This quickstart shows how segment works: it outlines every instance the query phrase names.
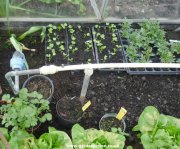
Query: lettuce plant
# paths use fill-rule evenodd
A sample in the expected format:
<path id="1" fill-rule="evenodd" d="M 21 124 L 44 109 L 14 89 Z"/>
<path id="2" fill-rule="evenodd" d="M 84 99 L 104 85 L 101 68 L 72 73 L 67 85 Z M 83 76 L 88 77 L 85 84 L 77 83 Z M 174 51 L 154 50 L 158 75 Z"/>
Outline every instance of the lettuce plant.
<path id="1" fill-rule="evenodd" d="M 50 112 L 49 101 L 44 99 L 42 95 L 36 92 L 28 93 L 28 90 L 25 88 L 23 88 L 19 93 L 17 97 L 10 97 L 10 95 L 9 94 L 5 94 L 2 98 L 3 101 L 7 102 L 7 104 L 1 106 L 0 108 L 0 112 L 3 116 L 2 117 L 2 124 L 7 128 L 11 126 L 13 129 L 17 129 L 21 128 L 22 129 L 26 129 L 31 128 L 38 125 L 40 123 L 42 123 L 46 121 L 50 121 L 52 118 L 52 116 Z"/>
<path id="2" fill-rule="evenodd" d="M 49 127 L 49 132 L 47 133 L 42 134 L 39 138 L 40 139 L 36 139 L 32 134 L 30 134 L 24 130 L 15 130 L 9 133 L 8 134 L 8 130 L 5 128 L 0 128 L 11 147 L 13 149 L 73 149 L 73 146 L 71 140 L 68 135 L 64 132 L 63 131 L 59 131 L 52 127 Z M 5 148 L 0 139 L 0 143 L 1 149 L 5 149 Z"/>
<path id="3" fill-rule="evenodd" d="M 140 132 L 139 136 L 140 135 L 141 142 L 144 148 L 147 149 L 179 149 L 180 147 L 180 119 L 170 116 L 162 114 L 160 114 L 158 110 L 155 107 L 151 106 L 147 106 L 142 113 L 139 118 L 138 123 L 133 129 L 133 131 L 138 131 Z"/>
<path id="4" fill-rule="evenodd" d="M 125 137 L 122 135 L 117 133 L 102 131 L 103 130 L 89 129 L 86 130 L 78 124 L 75 124 L 72 129 L 72 139 L 75 149 L 89 149 L 93 147 L 93 146 L 99 149 L 107 149 L 111 148 L 118 149 L 123 149 L 125 143 Z"/>
<path id="5" fill-rule="evenodd" d="M 39 138 L 40 139 L 29 138 L 27 142 L 25 143 L 28 144 L 28 149 L 73 149 L 73 146 L 71 140 L 68 135 L 64 132 L 63 131 L 59 131 L 52 127 L 49 127 L 49 132 L 47 133 L 42 134 Z"/>

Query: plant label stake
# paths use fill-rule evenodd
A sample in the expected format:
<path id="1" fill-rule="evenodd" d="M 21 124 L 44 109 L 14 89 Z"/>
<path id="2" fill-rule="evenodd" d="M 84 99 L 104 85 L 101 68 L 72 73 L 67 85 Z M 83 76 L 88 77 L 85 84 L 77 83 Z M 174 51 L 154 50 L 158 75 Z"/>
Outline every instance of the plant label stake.
<path id="1" fill-rule="evenodd" d="M 121 107 L 120 111 L 119 112 L 116 117 L 119 121 L 120 120 L 126 115 L 127 111 L 125 108 Z"/>
<path id="2" fill-rule="evenodd" d="M 84 70 L 85 76 L 84 77 L 82 89 L 81 90 L 80 99 L 84 100 L 85 98 L 86 100 L 86 95 L 90 80 L 90 78 L 93 73 L 93 69 L 86 69 Z M 84 111 L 91 105 L 91 101 L 88 101 L 82 108 L 83 112 Z"/>

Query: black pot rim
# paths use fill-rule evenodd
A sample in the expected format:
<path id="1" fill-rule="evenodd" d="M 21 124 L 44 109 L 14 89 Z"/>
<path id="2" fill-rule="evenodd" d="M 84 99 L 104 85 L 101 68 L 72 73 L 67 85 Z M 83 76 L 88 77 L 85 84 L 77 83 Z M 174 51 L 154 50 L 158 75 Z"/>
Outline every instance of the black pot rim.
<path id="1" fill-rule="evenodd" d="M 26 86 L 32 79 L 37 78 L 39 77 L 45 79 L 46 81 L 47 79 L 51 87 L 51 95 L 46 99 L 49 101 L 51 101 L 54 91 L 54 85 L 51 79 L 48 77 L 44 75 L 35 75 L 31 76 L 24 82 L 22 87 L 25 88 L 26 88 Z"/>
<path id="2" fill-rule="evenodd" d="M 59 110 L 58 105 L 61 104 L 60 101 L 61 103 L 61 99 L 57 101 L 56 106 L 56 112 L 58 116 L 59 117 L 65 121 L 69 122 L 70 123 L 74 123 L 74 124 L 79 122 L 82 118 L 82 116 L 80 117 L 76 120 L 71 120 L 65 119 L 65 118 L 61 116 L 60 111 L 59 113 L 58 108 Z"/>
<path id="3" fill-rule="evenodd" d="M 101 118 L 99 122 L 99 129 L 102 130 L 104 130 L 101 128 L 101 124 L 102 120 L 109 117 L 116 118 L 117 114 L 118 113 L 108 113 L 104 114 Z M 119 121 L 123 124 L 123 128 L 122 131 L 125 132 L 126 128 L 126 124 L 124 118 Z"/>

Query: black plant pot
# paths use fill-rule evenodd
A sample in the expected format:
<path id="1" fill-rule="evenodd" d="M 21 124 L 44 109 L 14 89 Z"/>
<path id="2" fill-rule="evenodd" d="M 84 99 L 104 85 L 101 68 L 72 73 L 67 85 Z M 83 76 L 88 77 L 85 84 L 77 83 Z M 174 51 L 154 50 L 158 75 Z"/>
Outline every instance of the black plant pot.
<path id="1" fill-rule="evenodd" d="M 42 94 L 44 98 L 50 101 L 51 101 L 54 91 L 54 85 L 51 79 L 46 76 L 42 75 L 35 75 L 30 77 L 24 82 L 23 87 L 23 88 L 27 88 L 29 92 L 37 91 L 37 92 Z M 43 90 L 44 89 L 46 90 Z"/>
<path id="2" fill-rule="evenodd" d="M 71 98 L 66 96 L 56 102 L 56 111 L 58 116 L 58 120 L 61 126 L 65 127 L 66 128 L 71 128 L 74 124 L 79 123 L 83 115 L 82 108 L 82 104 L 80 100 L 78 100 L 77 96 L 76 98 L 76 102 L 78 103 L 80 107 L 78 107 L 79 109 L 77 110 L 77 107 L 72 105 L 72 107 L 67 106 L 65 102 L 63 102 L 63 99 L 67 100 Z M 68 116 L 67 112 L 68 113 L 69 111 L 67 110 L 75 111 L 75 118 L 69 117 Z M 77 116 L 76 113 L 77 113 L 78 113 Z M 75 105 L 77 105 L 76 103 Z"/>

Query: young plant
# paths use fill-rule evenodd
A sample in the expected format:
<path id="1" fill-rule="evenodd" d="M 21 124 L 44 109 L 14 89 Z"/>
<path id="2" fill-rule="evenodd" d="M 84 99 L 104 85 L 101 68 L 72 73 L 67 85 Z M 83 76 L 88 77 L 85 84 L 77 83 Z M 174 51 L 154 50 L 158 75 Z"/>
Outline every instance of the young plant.
<path id="1" fill-rule="evenodd" d="M 34 127 L 41 123 L 45 122 L 46 121 L 50 121 L 52 118 L 52 116 L 50 112 L 49 101 L 44 99 L 42 95 L 36 92 L 28 93 L 28 89 L 24 88 L 20 90 L 18 96 L 14 97 L 10 97 L 10 95 L 9 94 L 5 94 L 2 98 L 2 102 L 3 101 L 7 102 L 7 104 L 0 107 L 0 112 L 3 116 L 2 117 L 2 123 L 6 128 L 11 127 L 13 127 L 13 130 L 22 129 L 26 129 Z"/>
<path id="2" fill-rule="evenodd" d="M 10 134 L 6 128 L 0 128 L 4 135 L 10 145 L 11 148 L 14 149 L 64 149 L 68 148 L 69 149 L 73 149 L 73 146 L 71 140 L 68 135 L 64 132 L 63 131 L 59 131 L 52 127 L 49 127 L 49 132 L 43 134 L 37 139 L 31 134 L 30 134 L 24 130 L 16 130 L 10 132 Z M 5 149 L 5 146 L 3 145 L 1 139 L 0 142 L 1 149 Z"/>
<path id="3" fill-rule="evenodd" d="M 133 131 L 137 131 L 140 132 L 139 137 L 140 135 L 141 142 L 144 148 L 147 149 L 156 149 L 165 148 L 169 149 L 171 148 L 176 149 L 180 148 L 180 120 L 177 118 L 159 113 L 159 112 L 156 108 L 152 106 L 147 106 L 141 114 L 139 118 L 138 123 L 133 129 Z"/>
<path id="4" fill-rule="evenodd" d="M 122 37 L 127 39 L 128 43 L 128 45 L 125 45 L 127 56 L 131 63 L 132 62 L 143 62 L 143 63 L 147 62 L 151 62 L 151 57 L 155 55 L 159 56 L 161 61 L 162 62 L 166 63 L 170 63 L 175 61 L 174 57 L 174 53 L 176 53 L 172 50 L 169 50 L 169 43 L 166 41 L 165 36 L 165 31 L 162 29 L 161 28 L 158 22 L 149 20 L 138 24 L 140 25 L 139 26 L 139 29 L 135 29 L 131 28 L 131 24 L 130 23 L 125 21 L 121 26 L 122 30 L 121 31 Z M 153 50 L 156 49 L 158 50 Z"/>
<path id="5" fill-rule="evenodd" d="M 125 137 L 122 135 L 117 133 L 102 131 L 103 130 L 89 129 L 86 130 L 78 124 L 75 124 L 72 129 L 72 140 L 74 145 L 75 143 L 75 149 L 84 149 L 96 147 L 99 148 L 107 149 L 111 148 L 116 149 L 123 149 L 124 147 L 125 141 Z"/>
<path id="6" fill-rule="evenodd" d="M 47 30 L 47 47 L 46 56 L 48 59 L 48 61 L 51 61 L 52 58 L 56 56 L 58 52 L 60 52 L 64 58 L 64 59 L 68 59 L 68 57 L 66 53 L 64 43 L 65 45 L 64 41 L 60 41 L 58 33 L 57 35 L 56 32 L 61 32 L 61 31 L 66 29 L 67 25 L 68 24 L 64 23 L 62 24 L 57 25 L 59 26 L 55 26 L 51 24 L 48 25 Z"/>

